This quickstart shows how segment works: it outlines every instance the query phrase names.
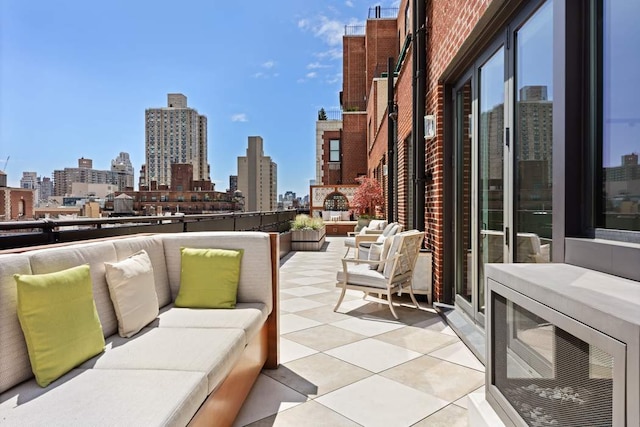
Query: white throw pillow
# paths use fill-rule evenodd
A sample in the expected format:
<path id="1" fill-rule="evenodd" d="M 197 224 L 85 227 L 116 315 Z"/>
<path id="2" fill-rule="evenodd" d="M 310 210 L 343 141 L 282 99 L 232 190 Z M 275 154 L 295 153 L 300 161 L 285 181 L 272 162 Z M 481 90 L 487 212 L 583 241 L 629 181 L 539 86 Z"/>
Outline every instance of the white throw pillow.
<path id="1" fill-rule="evenodd" d="M 113 263 L 105 262 L 106 279 L 118 322 L 118 332 L 120 336 L 127 338 L 133 336 L 157 317 L 159 312 L 157 295 L 155 289 L 153 269 L 150 259 L 146 251 L 142 250 L 119 262 Z"/>
<path id="2" fill-rule="evenodd" d="M 395 236 L 390 236 L 386 238 L 385 237 L 383 244 L 381 245 L 382 247 L 380 258 L 384 260 L 388 257 L 389 250 L 393 241 L 394 237 Z M 378 272 L 383 272 L 385 265 L 386 264 L 382 263 L 377 267 Z"/>
<path id="3" fill-rule="evenodd" d="M 370 248 L 369 247 L 368 260 L 371 261 L 379 261 L 381 258 L 382 253 L 383 249 L 383 245 L 376 244 L 372 244 Z M 379 269 L 379 265 L 375 264 L 369 264 L 369 269 L 373 270 L 377 270 Z"/>

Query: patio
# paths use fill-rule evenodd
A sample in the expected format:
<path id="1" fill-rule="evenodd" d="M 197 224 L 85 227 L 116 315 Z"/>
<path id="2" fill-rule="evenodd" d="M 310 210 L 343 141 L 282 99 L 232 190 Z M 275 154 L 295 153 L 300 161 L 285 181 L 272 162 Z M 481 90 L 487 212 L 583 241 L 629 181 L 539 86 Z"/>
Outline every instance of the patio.
<path id="1" fill-rule="evenodd" d="M 327 237 L 324 251 L 318 252 L 292 252 L 281 260 L 280 278 L 281 352 L 279 370 L 263 370 L 236 420 L 235 426 L 359 426 L 440 426 L 455 427 L 467 425 L 466 396 L 484 386 L 484 367 L 434 310 L 423 301 L 421 310 L 412 309 L 408 296 L 404 295 L 398 300 L 407 305 L 395 308 L 401 320 L 394 320 L 386 302 L 376 302 L 374 298 L 362 299 L 362 293 L 348 291 L 338 313 L 332 312 L 340 291 L 335 286 L 335 275 L 345 250 L 342 237 Z"/>

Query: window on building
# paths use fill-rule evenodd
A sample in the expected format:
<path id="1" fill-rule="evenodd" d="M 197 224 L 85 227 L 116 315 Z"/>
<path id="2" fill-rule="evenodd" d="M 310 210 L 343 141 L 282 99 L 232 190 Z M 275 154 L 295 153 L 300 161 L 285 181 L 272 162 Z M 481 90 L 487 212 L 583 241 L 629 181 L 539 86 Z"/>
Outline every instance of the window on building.
<path id="1" fill-rule="evenodd" d="M 330 140 L 330 144 L 329 161 L 332 162 L 339 162 L 340 160 L 340 140 Z"/>
<path id="2" fill-rule="evenodd" d="M 597 37 L 593 52 L 593 67 L 596 77 L 596 103 L 594 111 L 598 125 L 595 131 L 596 169 L 599 169 L 601 185 L 596 184 L 596 189 L 602 192 L 598 208 L 597 227 L 609 229 L 640 231 L 640 103 L 638 103 L 636 90 L 630 90 L 630 84 L 637 80 L 637 71 L 640 67 L 640 57 L 637 52 L 640 41 L 640 33 L 637 29 L 637 18 L 640 14 L 640 3 L 623 0 L 603 0 L 597 3 L 595 14 L 599 27 L 595 29 Z"/>

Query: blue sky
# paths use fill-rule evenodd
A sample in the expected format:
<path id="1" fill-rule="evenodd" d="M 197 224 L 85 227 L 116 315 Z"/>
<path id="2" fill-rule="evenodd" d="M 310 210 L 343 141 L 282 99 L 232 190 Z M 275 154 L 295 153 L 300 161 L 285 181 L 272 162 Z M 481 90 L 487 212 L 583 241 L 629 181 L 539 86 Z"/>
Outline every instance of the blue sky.
<path id="1" fill-rule="evenodd" d="M 278 194 L 292 189 L 301 197 L 309 193 L 309 180 L 315 177 L 315 122 L 319 108 L 338 109 L 342 77 L 341 49 L 344 25 L 363 24 L 371 5 L 397 6 L 397 0 L 370 3 L 363 0 L 327 0 L 323 2 L 288 0 L 269 2 L 172 1 L 156 0 L 94 2 L 77 0 L 2 0 L 0 8 L 0 169 L 4 169 L 6 157 L 11 156 L 6 168 L 10 185 L 18 185 L 23 171 L 34 171 L 43 176 L 52 176 L 53 170 L 76 166 L 79 157 L 92 158 L 95 169 L 109 169 L 111 161 L 122 151 L 130 154 L 137 178 L 144 156 L 144 112 L 146 108 L 166 106 L 166 93 L 178 92 L 187 95 L 189 106 L 208 117 L 209 162 L 211 166 L 211 177 L 220 192 L 228 188 L 228 176 L 237 172 L 237 156 L 244 155 L 248 136 L 259 135 L 264 138 L 265 151 L 278 165 Z"/>

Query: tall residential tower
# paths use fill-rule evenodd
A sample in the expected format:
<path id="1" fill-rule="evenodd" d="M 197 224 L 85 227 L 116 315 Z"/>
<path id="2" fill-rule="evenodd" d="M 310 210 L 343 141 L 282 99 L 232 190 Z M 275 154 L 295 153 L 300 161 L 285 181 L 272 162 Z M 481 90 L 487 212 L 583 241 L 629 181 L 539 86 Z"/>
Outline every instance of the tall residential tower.
<path id="1" fill-rule="evenodd" d="M 270 156 L 264 156 L 263 143 L 263 139 L 259 136 L 250 136 L 248 139 L 248 147 L 246 151 L 246 156 L 238 156 L 238 171 L 237 186 L 239 191 L 241 191 L 245 201 L 244 210 L 249 212 L 258 211 L 272 211 L 277 209 L 277 167 L 276 163 L 272 162 Z"/>
<path id="2" fill-rule="evenodd" d="M 207 161 L 207 120 L 206 116 L 198 114 L 197 110 L 187 107 L 187 97 L 182 94 L 168 94 L 167 108 L 150 108 L 145 111 L 145 164 L 143 168 L 144 174 L 140 176 L 140 188 L 160 188 L 171 184 L 171 164 L 191 164 L 193 168 L 193 181 L 210 181 L 210 170 Z"/>

